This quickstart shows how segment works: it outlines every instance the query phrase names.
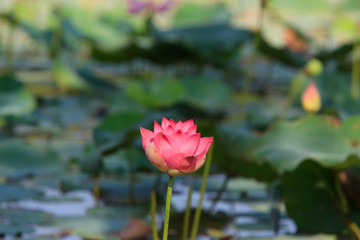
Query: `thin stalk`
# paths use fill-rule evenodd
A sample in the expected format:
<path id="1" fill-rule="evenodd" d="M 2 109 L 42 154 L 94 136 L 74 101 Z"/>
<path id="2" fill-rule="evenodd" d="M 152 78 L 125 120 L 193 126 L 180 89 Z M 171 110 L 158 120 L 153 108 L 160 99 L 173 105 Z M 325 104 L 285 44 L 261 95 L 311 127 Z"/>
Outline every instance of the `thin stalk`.
<path id="1" fill-rule="evenodd" d="M 161 171 L 156 171 L 156 177 L 152 188 L 155 193 L 157 193 L 160 185 L 161 185 L 161 181 L 162 175 L 160 172 Z"/>
<path id="2" fill-rule="evenodd" d="M 59 57 L 61 45 L 61 42 L 63 31 L 62 16 L 60 12 L 61 8 L 60 5 L 56 4 L 55 5 L 53 10 L 56 11 L 56 21 L 54 26 L 53 26 L 51 39 L 49 53 L 51 59 L 58 59 Z"/>
<path id="3" fill-rule="evenodd" d="M 339 179 L 337 174 L 335 181 L 335 189 L 338 197 L 339 203 L 339 207 L 345 217 L 345 221 L 350 231 L 355 237 L 356 239 L 360 240 L 360 230 L 358 226 L 352 219 L 350 215 L 350 208 L 345 194 L 343 190 Z"/>
<path id="4" fill-rule="evenodd" d="M 96 203 L 97 207 L 100 201 L 100 194 L 99 181 L 98 177 L 93 177 L 92 179 L 93 191 L 93 195 L 95 199 Z"/>
<path id="5" fill-rule="evenodd" d="M 158 234 L 156 221 L 155 217 L 156 213 L 156 192 L 154 191 L 152 191 L 151 196 L 151 210 L 152 226 L 152 230 L 153 240 L 157 240 L 159 239 Z"/>
<path id="6" fill-rule="evenodd" d="M 129 190 L 128 194 L 130 204 L 134 205 L 136 204 L 135 189 L 136 175 L 135 170 L 133 165 L 133 161 L 131 153 L 131 150 L 126 150 L 127 160 L 128 160 L 129 174 Z"/>
<path id="7" fill-rule="evenodd" d="M 300 71 L 293 79 L 290 88 L 289 93 L 286 100 L 285 101 L 285 105 L 282 111 L 281 115 L 285 117 L 294 101 L 301 88 L 302 85 L 305 80 L 305 76 L 303 71 Z"/>
<path id="8" fill-rule="evenodd" d="M 163 231 L 163 240 L 167 240 L 168 238 L 169 219 L 170 215 L 171 196 L 172 195 L 173 179 L 174 178 L 173 176 L 169 176 L 169 179 L 167 193 L 166 202 L 165 211 L 165 215 Z"/>
<path id="9" fill-rule="evenodd" d="M 359 94 L 360 80 L 360 38 L 355 39 L 359 41 L 354 41 L 354 44 L 352 54 L 352 72 L 351 91 L 351 96 L 353 100 L 359 99 L 360 93 Z"/>
<path id="10" fill-rule="evenodd" d="M 9 27 L 8 32 L 7 46 L 6 57 L 6 64 L 7 68 L 11 68 L 12 66 L 13 59 L 14 47 L 14 38 L 15 26 L 11 23 L 7 26 Z"/>
<path id="11" fill-rule="evenodd" d="M 360 238 L 360 230 L 358 226 L 355 222 L 350 222 L 348 226 L 351 231 L 355 237 L 359 240 Z"/>
<path id="12" fill-rule="evenodd" d="M 281 191 L 280 182 L 276 181 L 272 186 L 271 207 L 271 217 L 274 223 L 274 233 L 276 236 L 279 232 L 279 230 L 280 222 L 279 224 L 280 218 L 280 214 L 281 196 Z"/>
<path id="13" fill-rule="evenodd" d="M 221 187 L 218 191 L 214 200 L 210 209 L 210 212 L 214 214 L 215 213 L 215 209 L 218 202 L 220 200 L 228 185 L 230 178 L 228 175 L 226 175 Z"/>
<path id="14" fill-rule="evenodd" d="M 336 190 L 339 202 L 339 207 L 344 214 L 344 215 L 348 215 L 349 213 L 349 208 L 346 197 L 343 191 L 340 181 L 338 177 L 336 177 L 335 182 L 335 190 Z"/>
<path id="15" fill-rule="evenodd" d="M 188 191 L 187 202 L 186 209 L 184 217 L 183 232 L 182 238 L 183 240 L 187 240 L 187 238 L 189 230 L 190 213 L 191 211 L 191 202 L 193 189 L 192 186 L 190 186 Z"/>
<path id="16" fill-rule="evenodd" d="M 191 236 L 191 240 L 195 240 L 198 230 L 201 215 L 202 205 L 202 204 L 206 188 L 208 175 L 209 175 L 210 167 L 212 159 L 214 143 L 214 141 L 208 153 L 208 158 L 205 162 L 205 164 L 203 173 L 200 197 L 197 208 L 196 210 L 192 228 Z"/>
<path id="17" fill-rule="evenodd" d="M 259 14 L 257 22 L 258 29 L 255 35 L 253 45 L 254 55 L 251 57 L 250 62 L 250 66 L 247 71 L 245 76 L 244 83 L 242 91 L 245 94 L 249 92 L 250 87 L 252 78 L 253 78 L 255 70 L 255 63 L 258 55 L 258 51 L 260 43 L 261 30 L 262 30 L 263 17 L 266 7 L 266 1 L 260 1 L 260 7 Z"/>

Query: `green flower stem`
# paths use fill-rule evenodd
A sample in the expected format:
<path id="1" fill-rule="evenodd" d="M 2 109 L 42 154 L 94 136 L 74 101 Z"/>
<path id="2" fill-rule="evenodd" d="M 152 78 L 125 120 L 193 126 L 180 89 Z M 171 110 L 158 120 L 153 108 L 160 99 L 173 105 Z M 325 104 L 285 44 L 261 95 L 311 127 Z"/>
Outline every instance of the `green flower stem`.
<path id="1" fill-rule="evenodd" d="M 359 99 L 360 93 L 359 94 L 360 80 L 360 35 L 358 36 L 357 36 L 354 42 L 352 54 L 352 72 L 351 91 L 351 95 L 352 99 Z"/>
<path id="2" fill-rule="evenodd" d="M 183 234 L 182 238 L 183 240 L 187 240 L 188 232 L 189 228 L 189 224 L 191 208 L 191 202 L 193 189 L 192 186 L 190 186 L 188 191 L 187 202 L 185 214 L 184 219 L 183 230 Z"/>
<path id="3" fill-rule="evenodd" d="M 128 160 L 129 174 L 129 191 L 128 193 L 129 201 L 131 205 L 135 205 L 136 203 L 135 189 L 136 179 L 136 171 L 133 162 L 133 157 L 130 149 L 129 148 L 126 152 L 127 160 Z"/>
<path id="4" fill-rule="evenodd" d="M 341 210 L 344 215 L 345 219 L 345 221 L 352 234 L 353 235 L 354 235 L 356 239 L 360 239 L 360 230 L 358 226 L 352 219 L 350 215 L 350 208 L 345 194 L 343 190 L 341 185 L 340 180 L 338 177 L 336 177 L 335 182 L 335 190 L 337 194 L 338 198 L 338 202 L 340 210 Z"/>
<path id="5" fill-rule="evenodd" d="M 253 47 L 254 53 L 254 54 L 250 59 L 250 65 L 245 75 L 244 83 L 242 91 L 242 93 L 247 94 L 248 94 L 250 89 L 252 78 L 254 77 L 256 61 L 258 57 L 259 53 L 259 48 L 261 40 L 261 33 L 263 22 L 264 13 L 266 9 L 266 1 L 261 1 L 257 23 L 258 29 L 254 37 Z"/>
<path id="6" fill-rule="evenodd" d="M 337 193 L 339 207 L 342 212 L 344 215 L 348 215 L 349 213 L 349 208 L 345 194 L 343 191 L 339 178 L 337 177 L 335 180 L 335 189 Z"/>
<path id="7" fill-rule="evenodd" d="M 14 41 L 15 27 L 11 22 L 9 25 L 9 29 L 7 38 L 7 44 L 6 59 L 6 67 L 10 68 L 14 67 L 12 65 L 14 50 Z"/>
<path id="8" fill-rule="evenodd" d="M 151 210 L 152 226 L 152 230 L 153 240 L 157 240 L 159 239 L 157 230 L 157 226 L 155 217 L 156 211 L 156 192 L 154 191 L 152 191 L 151 196 Z"/>
<path id="9" fill-rule="evenodd" d="M 173 179 L 174 178 L 173 176 L 169 176 L 169 179 L 167 193 L 166 202 L 165 211 L 165 215 L 163 231 L 163 240 L 167 240 L 168 238 L 169 219 L 170 215 L 171 196 L 172 195 Z"/>
<path id="10" fill-rule="evenodd" d="M 218 202 L 221 198 L 223 194 L 226 190 L 229 182 L 230 181 L 230 177 L 227 175 L 226 175 L 221 187 L 218 191 L 215 198 L 214 199 L 211 207 L 210 208 L 210 213 L 215 213 L 215 209 Z"/>
<path id="11" fill-rule="evenodd" d="M 96 206 L 98 206 L 100 201 L 100 193 L 99 182 L 99 178 L 96 176 L 95 175 L 92 179 L 93 192 L 93 196 L 94 196 L 96 202 Z"/>
<path id="12" fill-rule="evenodd" d="M 201 212 L 202 208 L 202 204 L 206 188 L 207 180 L 209 174 L 212 157 L 214 142 L 213 143 L 208 154 L 208 158 L 205 162 L 204 170 L 203 173 L 203 177 L 202 181 L 200 198 L 198 204 L 195 214 L 195 215 L 192 228 L 191 236 L 191 240 L 195 240 L 196 238 L 197 233 L 200 220 Z"/>

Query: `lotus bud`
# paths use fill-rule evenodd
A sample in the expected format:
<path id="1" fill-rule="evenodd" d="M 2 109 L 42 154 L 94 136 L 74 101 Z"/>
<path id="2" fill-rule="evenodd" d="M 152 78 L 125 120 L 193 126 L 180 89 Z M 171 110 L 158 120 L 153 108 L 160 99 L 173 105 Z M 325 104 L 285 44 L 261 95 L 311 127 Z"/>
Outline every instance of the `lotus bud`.
<path id="1" fill-rule="evenodd" d="M 308 74 L 310 76 L 316 76 L 320 75 L 323 71 L 323 65 L 321 61 L 317 59 L 312 59 L 312 60 L 308 62 L 304 70 L 306 74 Z"/>
<path id="2" fill-rule="evenodd" d="M 319 111 L 321 107 L 321 100 L 319 92 L 316 86 L 313 82 L 310 82 L 309 84 L 303 93 L 302 96 L 301 101 L 302 99 L 302 105 L 305 111 L 306 111 L 309 113 L 315 113 Z"/>

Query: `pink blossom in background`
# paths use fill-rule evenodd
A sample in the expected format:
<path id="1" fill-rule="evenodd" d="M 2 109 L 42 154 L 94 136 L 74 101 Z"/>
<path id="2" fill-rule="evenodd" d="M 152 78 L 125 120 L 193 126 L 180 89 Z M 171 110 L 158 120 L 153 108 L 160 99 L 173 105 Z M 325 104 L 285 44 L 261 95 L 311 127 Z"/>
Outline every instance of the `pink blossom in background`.
<path id="1" fill-rule="evenodd" d="M 153 12 L 162 12 L 166 11 L 170 9 L 175 5 L 175 1 L 173 0 L 167 0 L 160 4 L 155 4 L 155 3 L 151 1 L 149 2 L 150 4 L 149 8 L 152 9 Z"/>
<path id="2" fill-rule="evenodd" d="M 144 10 L 147 6 L 147 4 L 141 0 L 129 0 L 128 3 L 128 12 L 133 13 L 131 14 L 135 14 L 139 13 Z"/>
<path id="3" fill-rule="evenodd" d="M 197 127 L 191 119 L 185 122 L 181 121 L 177 122 L 163 118 L 161 126 L 155 120 L 154 125 L 154 132 L 144 128 L 140 128 L 143 147 L 147 157 L 151 163 L 161 171 L 167 171 L 172 177 L 180 174 L 189 173 L 196 171 L 205 163 L 206 155 L 213 141 L 213 137 L 201 137 L 201 133 L 196 133 Z"/>
<path id="4" fill-rule="evenodd" d="M 163 12 L 171 8 L 175 5 L 175 0 L 167 0 L 161 3 L 157 3 L 153 0 L 129 0 L 128 3 L 128 12 L 132 14 L 137 14 L 142 12 L 143 11 L 147 10 L 147 11 L 155 13 L 156 12 Z"/>

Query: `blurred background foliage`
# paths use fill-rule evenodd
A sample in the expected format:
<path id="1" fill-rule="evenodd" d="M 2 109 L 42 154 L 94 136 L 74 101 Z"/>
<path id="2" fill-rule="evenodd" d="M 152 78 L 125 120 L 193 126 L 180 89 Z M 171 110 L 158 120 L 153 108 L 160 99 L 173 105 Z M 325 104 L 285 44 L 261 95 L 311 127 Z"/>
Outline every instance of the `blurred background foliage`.
<path id="1" fill-rule="evenodd" d="M 145 220 L 151 191 L 155 189 L 159 196 L 163 196 L 162 177 L 148 161 L 142 149 L 139 131 L 140 126 L 152 129 L 154 120 L 159 121 L 164 117 L 180 120 L 193 118 L 203 136 L 214 136 L 215 140 L 212 174 L 223 174 L 224 180 L 208 183 L 209 187 L 220 199 L 222 192 L 248 192 L 250 188 L 237 183 L 239 176 L 258 186 L 268 186 L 274 204 L 283 201 L 288 215 L 296 222 L 299 233 L 324 233 L 348 236 L 355 233 L 354 223 L 360 224 L 360 114 L 359 88 L 360 76 L 360 0 L 258 0 L 195 0 L 158 1 L 92 0 L 2 0 L 0 7 L 0 201 L 8 203 L 26 199 L 60 202 L 69 201 L 67 197 L 49 198 L 39 187 L 57 188 L 64 192 L 81 189 L 92 190 L 99 205 L 82 217 L 58 219 L 46 213 L 4 208 L 0 214 L 0 236 L 34 234 L 35 225 L 51 224 L 59 228 L 73 228 L 75 234 L 92 239 L 118 239 L 113 233 L 124 227 L 130 215 Z M 319 88 L 322 106 L 318 114 L 307 114 L 301 107 L 301 94 L 311 81 Z M 179 177 L 188 185 L 199 187 L 197 173 L 187 177 Z M 279 219 L 286 213 L 277 206 L 271 209 Z M 51 235 L 49 239 L 58 239 L 61 235 Z M 271 227 L 278 231 L 275 220 Z M 266 217 L 272 222 L 274 213 Z M 219 229 L 224 225 L 210 225 Z"/>

